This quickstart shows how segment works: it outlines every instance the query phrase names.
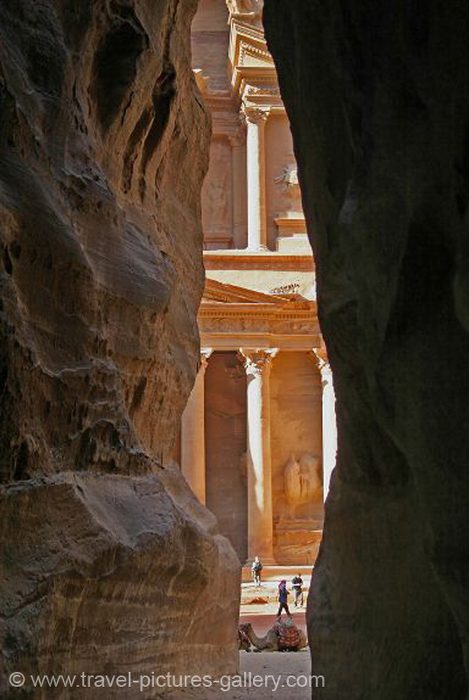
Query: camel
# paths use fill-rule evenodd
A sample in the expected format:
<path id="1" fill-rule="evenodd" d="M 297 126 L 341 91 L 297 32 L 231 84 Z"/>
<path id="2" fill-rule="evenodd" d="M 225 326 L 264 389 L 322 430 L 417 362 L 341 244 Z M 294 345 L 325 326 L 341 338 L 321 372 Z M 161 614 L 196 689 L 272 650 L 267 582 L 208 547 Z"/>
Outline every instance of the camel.
<path id="1" fill-rule="evenodd" d="M 254 651 L 297 651 L 307 646 L 308 642 L 306 636 L 303 631 L 294 624 L 293 620 L 288 618 L 284 620 L 279 620 L 269 629 L 264 637 L 257 637 L 250 623 L 241 623 L 239 626 L 239 648 L 250 652 L 250 645 L 252 645 Z"/>

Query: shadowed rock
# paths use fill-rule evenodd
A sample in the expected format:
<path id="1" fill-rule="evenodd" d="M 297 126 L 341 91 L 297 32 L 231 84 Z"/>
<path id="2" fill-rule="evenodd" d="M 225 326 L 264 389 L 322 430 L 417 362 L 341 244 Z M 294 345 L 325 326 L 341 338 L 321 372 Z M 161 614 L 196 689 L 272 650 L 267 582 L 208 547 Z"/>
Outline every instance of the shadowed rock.
<path id="1" fill-rule="evenodd" d="M 282 93 L 291 121 L 305 210 L 316 259 L 320 319 L 334 373 L 339 439 L 338 462 L 326 508 L 325 534 L 313 580 L 309 603 L 309 626 L 314 672 L 326 675 L 326 689 L 314 691 L 317 698 L 404 699 L 464 698 L 466 691 L 463 657 L 468 667 L 469 597 L 469 470 L 469 297 L 468 293 L 469 113 L 469 5 L 458 2 L 402 3 L 300 0 L 289 3 L 265 0 L 266 37 L 278 68 Z"/>
<path id="2" fill-rule="evenodd" d="M 197 4 L 195 0 L 59 1 L 6 0 L 0 6 L 0 381 L 0 454 L 2 563 L 0 624 L 3 655 L 0 670 L 111 671 L 121 667 L 143 672 L 203 668 L 216 673 L 235 670 L 239 564 L 228 543 L 216 534 L 215 524 L 190 498 L 180 474 L 163 467 L 172 449 L 181 415 L 200 360 L 196 316 L 203 285 L 200 189 L 207 166 L 209 118 L 196 91 L 190 67 L 190 23 Z M 209 621 L 217 615 L 217 631 Z"/>

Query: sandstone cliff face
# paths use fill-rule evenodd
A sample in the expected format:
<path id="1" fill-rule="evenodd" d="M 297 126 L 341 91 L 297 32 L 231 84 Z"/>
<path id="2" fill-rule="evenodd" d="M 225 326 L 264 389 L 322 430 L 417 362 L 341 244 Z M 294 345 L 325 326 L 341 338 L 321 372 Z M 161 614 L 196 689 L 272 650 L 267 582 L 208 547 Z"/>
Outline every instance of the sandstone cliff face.
<path id="1" fill-rule="evenodd" d="M 264 21 L 269 45 L 278 66 L 281 89 L 291 120 L 307 219 L 316 257 L 320 319 L 334 373 L 338 412 L 339 449 L 338 463 L 326 509 L 325 533 L 309 601 L 310 634 L 314 672 L 326 674 L 326 688 L 314 697 L 378 700 L 464 698 L 468 684 L 463 671 L 469 660 L 469 521 L 467 504 L 469 497 L 469 297 L 468 293 L 469 113 L 469 4 L 456 2 L 397 3 L 331 0 L 327 2 L 266 0 Z"/>
<path id="2" fill-rule="evenodd" d="M 222 672 L 236 668 L 237 560 L 228 544 L 216 534 L 214 522 L 189 501 L 181 477 L 161 468 L 172 448 L 179 419 L 195 376 L 199 357 L 196 315 L 203 284 L 199 193 L 207 165 L 209 118 L 195 89 L 190 66 L 190 24 L 197 0 L 40 0 L 5 0 L 0 7 L 0 126 L 1 346 L 0 463 L 3 563 L 0 585 L 3 670 L 19 669 L 96 669 L 98 657 L 109 669 L 162 670 L 192 667 Z M 220 598 L 220 608 L 208 611 L 209 597 Z"/>

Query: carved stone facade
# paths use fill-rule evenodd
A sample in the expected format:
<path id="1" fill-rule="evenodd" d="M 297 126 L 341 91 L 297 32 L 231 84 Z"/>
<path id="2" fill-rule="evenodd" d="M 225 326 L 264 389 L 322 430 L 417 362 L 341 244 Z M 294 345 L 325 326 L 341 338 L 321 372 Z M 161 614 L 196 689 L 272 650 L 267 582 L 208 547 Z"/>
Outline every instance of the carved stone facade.
<path id="1" fill-rule="evenodd" d="M 181 466 L 194 492 L 217 516 L 221 531 L 230 538 L 242 562 L 259 554 L 265 564 L 312 564 L 322 535 L 323 504 L 336 450 L 324 436 L 325 415 L 335 421 L 333 392 L 327 393 L 316 358 L 323 346 L 316 311 L 314 262 L 306 233 L 296 166 L 288 120 L 280 96 L 275 68 L 268 52 L 260 20 L 261 2 L 245 1 L 201 0 L 193 25 L 193 65 L 197 83 L 212 114 L 213 129 L 210 166 L 203 193 L 204 255 L 207 280 L 198 318 L 201 341 L 208 363 L 202 367 L 183 419 L 181 435 Z"/>

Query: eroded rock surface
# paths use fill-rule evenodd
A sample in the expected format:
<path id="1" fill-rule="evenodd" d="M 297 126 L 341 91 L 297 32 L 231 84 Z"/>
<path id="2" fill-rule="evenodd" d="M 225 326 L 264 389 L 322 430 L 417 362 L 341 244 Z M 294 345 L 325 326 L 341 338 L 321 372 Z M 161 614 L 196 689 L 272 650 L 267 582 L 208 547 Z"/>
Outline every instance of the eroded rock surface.
<path id="1" fill-rule="evenodd" d="M 196 668 L 222 673 L 236 668 L 237 559 L 228 544 L 216 534 L 214 523 L 192 503 L 178 474 L 162 469 L 172 448 L 180 417 L 195 376 L 199 356 L 196 314 L 203 285 L 199 192 L 207 166 L 209 119 L 194 86 L 190 65 L 190 24 L 197 0 L 65 0 L 5 0 L 0 7 L 0 126 L 1 344 L 0 465 L 3 560 L 1 586 L 2 670 L 60 668 L 64 673 L 83 666 L 156 670 Z"/>
<path id="2" fill-rule="evenodd" d="M 467 683 L 463 665 L 469 666 L 469 470 L 469 297 L 468 228 L 469 178 L 469 4 L 456 2 L 396 3 L 355 1 L 265 0 L 264 22 L 269 45 L 277 64 L 283 96 L 291 121 L 307 219 L 316 257 L 320 319 L 334 373 L 338 414 L 339 449 L 338 463 L 326 509 L 325 533 L 309 599 L 309 628 L 314 672 L 326 675 L 326 689 L 314 692 L 316 698 L 373 700 L 465 698 Z"/>

